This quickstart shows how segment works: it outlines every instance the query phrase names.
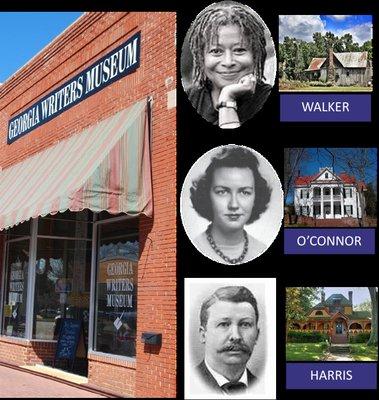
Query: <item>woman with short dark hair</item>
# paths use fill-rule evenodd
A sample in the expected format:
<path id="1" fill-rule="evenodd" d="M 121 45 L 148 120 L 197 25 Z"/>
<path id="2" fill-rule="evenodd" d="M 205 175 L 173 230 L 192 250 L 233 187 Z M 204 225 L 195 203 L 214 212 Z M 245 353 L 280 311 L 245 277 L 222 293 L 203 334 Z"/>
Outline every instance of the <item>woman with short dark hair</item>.
<path id="1" fill-rule="evenodd" d="M 246 232 L 244 228 L 246 224 L 250 224 L 257 220 L 267 207 L 271 196 L 271 189 L 258 170 L 259 163 L 253 152 L 241 146 L 229 145 L 223 147 L 221 151 L 212 159 L 203 176 L 198 180 L 193 182 L 190 191 L 190 197 L 194 208 L 198 214 L 211 222 L 204 233 L 195 239 L 194 243 L 202 253 L 219 262 L 229 264 L 239 264 L 252 260 L 266 250 L 266 246 Z"/>

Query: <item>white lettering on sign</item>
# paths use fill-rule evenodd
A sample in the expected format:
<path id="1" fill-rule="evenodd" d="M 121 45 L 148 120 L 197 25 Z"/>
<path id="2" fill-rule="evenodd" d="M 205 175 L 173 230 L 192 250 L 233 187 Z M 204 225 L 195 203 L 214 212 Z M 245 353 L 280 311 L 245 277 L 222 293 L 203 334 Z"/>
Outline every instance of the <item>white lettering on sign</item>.
<path id="1" fill-rule="evenodd" d="M 308 245 L 315 247 L 319 246 L 320 247 L 347 247 L 356 246 L 354 247 L 362 246 L 362 237 L 358 236 L 325 236 L 309 236 L 311 235 L 303 236 L 301 235 L 297 237 L 297 245 L 301 247 Z"/>
<path id="2" fill-rule="evenodd" d="M 305 112 L 350 112 L 349 106 L 349 102 L 333 101 L 331 102 L 301 102 L 304 113 Z"/>
<path id="3" fill-rule="evenodd" d="M 93 94 L 107 85 L 129 74 L 138 68 L 140 60 L 140 32 L 138 32 L 127 41 L 75 76 L 68 82 L 59 87 L 31 106 L 19 115 L 15 116 L 9 121 L 8 128 L 8 145 L 16 140 L 21 136 L 36 128 L 80 101 Z"/>
<path id="4" fill-rule="evenodd" d="M 137 63 L 137 52 L 138 38 L 134 38 L 133 42 L 129 43 L 118 51 L 96 65 L 86 72 L 86 83 L 85 94 L 87 94 L 105 83 L 109 80 L 113 79 L 130 67 Z"/>
<path id="5" fill-rule="evenodd" d="M 311 381 L 315 380 L 320 381 L 320 380 L 329 381 L 349 381 L 353 379 L 353 375 L 351 370 L 326 370 L 328 371 L 322 370 L 311 370 L 310 373 L 310 377 Z"/>

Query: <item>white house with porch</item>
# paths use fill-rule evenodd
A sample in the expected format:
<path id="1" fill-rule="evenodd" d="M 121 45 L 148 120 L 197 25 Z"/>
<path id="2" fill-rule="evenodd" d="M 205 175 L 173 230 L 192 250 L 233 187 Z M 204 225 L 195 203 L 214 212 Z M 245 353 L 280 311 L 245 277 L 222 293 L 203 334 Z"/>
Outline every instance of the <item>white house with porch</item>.
<path id="1" fill-rule="evenodd" d="M 365 207 L 365 201 L 363 191 L 367 190 L 365 184 L 356 180 L 355 178 L 345 173 L 335 174 L 332 167 L 325 167 L 320 169 L 317 174 L 309 176 L 299 176 L 295 179 L 294 194 L 294 205 L 296 214 L 312 217 L 319 219 L 340 219 L 345 217 L 362 218 Z"/>

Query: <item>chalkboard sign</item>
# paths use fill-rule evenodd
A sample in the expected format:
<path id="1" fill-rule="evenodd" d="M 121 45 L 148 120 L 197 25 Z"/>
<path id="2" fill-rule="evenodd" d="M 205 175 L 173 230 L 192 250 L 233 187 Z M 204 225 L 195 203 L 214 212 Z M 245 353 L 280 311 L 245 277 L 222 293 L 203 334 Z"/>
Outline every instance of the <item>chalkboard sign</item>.
<path id="1" fill-rule="evenodd" d="M 65 359 L 71 361 L 71 367 L 72 369 L 76 355 L 77 349 L 82 332 L 82 321 L 77 319 L 65 318 L 61 320 L 61 324 L 59 336 L 57 344 L 54 362 L 58 359 Z"/>

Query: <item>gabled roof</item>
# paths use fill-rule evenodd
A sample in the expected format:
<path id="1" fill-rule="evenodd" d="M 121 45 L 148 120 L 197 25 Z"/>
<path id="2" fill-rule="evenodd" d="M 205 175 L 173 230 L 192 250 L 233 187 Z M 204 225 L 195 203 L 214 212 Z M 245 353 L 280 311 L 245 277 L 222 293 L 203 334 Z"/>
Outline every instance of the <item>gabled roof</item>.
<path id="1" fill-rule="evenodd" d="M 340 311 L 337 312 L 333 314 L 332 313 L 331 319 L 332 321 L 338 318 L 338 317 L 342 317 L 347 320 L 349 320 L 349 317 L 347 315 Z"/>
<path id="2" fill-rule="evenodd" d="M 323 170 L 316 174 L 307 176 L 300 176 L 296 177 L 295 182 L 295 186 L 307 186 L 309 185 L 317 179 L 321 174 L 327 170 L 335 176 L 338 180 L 342 181 L 342 183 L 346 184 L 357 185 L 361 190 L 365 190 L 367 189 L 365 183 L 361 181 L 356 180 L 356 178 L 344 172 L 342 172 L 338 174 L 333 173 L 326 168 L 323 169 Z M 333 181 L 329 180 L 328 179 L 327 183 L 331 183 Z"/>
<path id="3" fill-rule="evenodd" d="M 368 54 L 367 50 L 362 52 L 351 52 L 337 53 L 333 53 L 334 55 L 342 65 L 343 67 L 348 68 L 367 68 Z"/>
<path id="4" fill-rule="evenodd" d="M 340 300 L 340 305 L 343 306 L 352 306 L 352 302 L 351 304 L 349 301 L 344 295 L 340 294 L 333 294 L 330 296 L 323 302 L 318 303 L 315 307 L 312 308 L 312 310 L 317 309 L 315 308 L 325 307 L 334 306 L 334 301 L 336 300 Z"/>
<path id="5" fill-rule="evenodd" d="M 312 59 L 309 66 L 305 71 L 318 71 L 321 67 L 324 62 L 325 62 L 326 58 L 312 58 Z"/>
<path id="6" fill-rule="evenodd" d="M 345 68 L 366 68 L 368 63 L 368 54 L 367 50 L 362 52 L 349 52 L 337 53 L 333 52 L 333 54 L 336 58 L 341 64 Z M 305 71 L 318 71 L 322 66 L 326 60 L 326 58 L 312 58 L 312 59 L 308 67 Z"/>

